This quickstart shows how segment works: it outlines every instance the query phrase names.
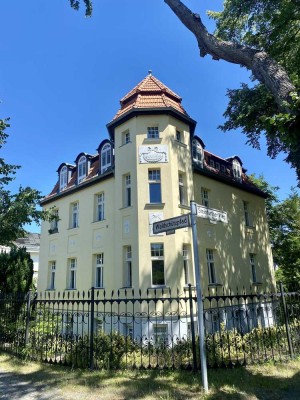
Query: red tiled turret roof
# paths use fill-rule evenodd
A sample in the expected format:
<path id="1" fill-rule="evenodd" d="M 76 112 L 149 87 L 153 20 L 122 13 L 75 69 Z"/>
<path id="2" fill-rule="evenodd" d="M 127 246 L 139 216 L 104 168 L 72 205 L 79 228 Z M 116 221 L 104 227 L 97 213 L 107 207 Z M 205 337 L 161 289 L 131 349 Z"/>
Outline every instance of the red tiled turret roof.
<path id="1" fill-rule="evenodd" d="M 121 108 L 114 117 L 113 120 L 115 120 L 133 109 L 147 109 L 168 108 L 170 107 L 181 113 L 187 117 L 189 116 L 181 104 L 182 98 L 175 93 L 156 78 L 149 72 L 149 75 L 147 76 L 127 94 L 120 100 Z"/>

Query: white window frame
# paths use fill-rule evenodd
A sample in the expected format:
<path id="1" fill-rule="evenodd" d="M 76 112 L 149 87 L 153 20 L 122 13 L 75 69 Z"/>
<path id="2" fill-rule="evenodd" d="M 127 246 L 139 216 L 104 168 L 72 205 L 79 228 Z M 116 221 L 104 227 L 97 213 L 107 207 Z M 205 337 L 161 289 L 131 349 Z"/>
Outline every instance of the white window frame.
<path id="1" fill-rule="evenodd" d="M 132 287 L 132 246 L 130 245 L 126 246 L 124 246 L 124 251 L 125 263 L 124 268 L 125 266 L 124 272 L 124 276 L 125 280 L 124 283 L 124 287 Z"/>
<path id="2" fill-rule="evenodd" d="M 50 261 L 49 264 L 49 282 L 48 289 L 51 290 L 55 290 L 55 286 L 56 268 L 56 261 Z"/>
<path id="3" fill-rule="evenodd" d="M 95 255 L 95 288 L 104 288 L 104 253 L 100 253 Z"/>
<path id="4" fill-rule="evenodd" d="M 105 218 L 105 196 L 104 192 L 102 192 L 97 194 L 96 195 L 96 221 L 103 221 Z"/>
<path id="5" fill-rule="evenodd" d="M 159 139 L 159 130 L 158 126 L 152 126 L 147 128 L 147 139 Z"/>
<path id="6" fill-rule="evenodd" d="M 60 191 L 64 190 L 66 187 L 68 183 L 68 170 L 67 166 L 63 166 L 61 169 L 60 174 Z"/>
<path id="7" fill-rule="evenodd" d="M 245 201 L 243 201 L 243 205 L 244 215 L 245 223 L 246 227 L 252 227 L 251 215 L 250 213 L 249 206 L 249 202 Z"/>
<path id="8" fill-rule="evenodd" d="M 179 204 L 182 205 L 187 205 L 187 200 L 186 181 L 186 176 L 184 173 L 180 172 L 179 172 L 178 176 L 179 190 Z"/>
<path id="9" fill-rule="evenodd" d="M 87 174 L 87 161 L 86 156 L 81 156 L 78 162 L 78 174 L 77 179 L 79 184 L 86 176 Z"/>
<path id="10" fill-rule="evenodd" d="M 214 252 L 214 250 L 212 249 L 206 249 L 206 256 L 208 271 L 209 284 L 215 284 L 217 283 L 215 267 Z"/>
<path id="11" fill-rule="evenodd" d="M 161 204 L 162 200 L 161 181 L 161 170 L 159 169 L 149 169 L 148 172 L 149 193 L 149 203 L 152 204 Z M 159 201 L 153 201 L 152 188 L 154 188 L 154 184 L 157 187 L 159 187 L 159 197 L 160 197 Z"/>
<path id="12" fill-rule="evenodd" d="M 201 187 L 201 201 L 202 205 L 208 208 L 209 208 L 210 204 L 209 199 L 209 190 L 205 188 Z"/>
<path id="13" fill-rule="evenodd" d="M 57 232 L 58 230 L 58 221 L 59 213 L 58 209 L 53 209 L 51 213 L 52 215 L 55 219 L 51 220 L 50 223 L 50 230 L 54 232 Z"/>
<path id="14" fill-rule="evenodd" d="M 131 194 L 132 196 L 131 185 L 131 174 L 129 173 L 124 175 L 124 207 L 129 207 L 132 205 L 132 201 Z"/>
<path id="15" fill-rule="evenodd" d="M 112 164 L 112 158 L 111 145 L 108 143 L 107 143 L 102 147 L 101 152 L 101 173 L 104 173 Z"/>
<path id="16" fill-rule="evenodd" d="M 181 144 L 182 142 L 182 132 L 180 130 L 176 129 L 176 134 L 175 132 L 176 137 L 176 141 L 180 142 Z"/>
<path id="17" fill-rule="evenodd" d="M 153 287 L 157 287 L 164 286 L 166 285 L 165 276 L 164 254 L 164 244 L 162 243 L 151 243 L 150 245 L 151 259 L 151 283 Z M 153 270 L 157 261 L 159 261 L 160 266 L 162 263 L 163 271 L 163 282 L 154 282 L 154 275 Z"/>
<path id="18" fill-rule="evenodd" d="M 257 267 L 256 258 L 256 254 L 252 253 L 250 253 L 249 256 L 250 261 L 251 273 L 252 283 L 256 283 L 258 282 L 257 277 L 257 270 L 256 265 Z"/>
<path id="19" fill-rule="evenodd" d="M 232 163 L 232 167 L 234 178 L 239 179 L 237 180 L 241 180 L 242 176 L 242 169 L 241 165 L 238 160 L 234 159 L 233 159 Z"/>
<path id="20" fill-rule="evenodd" d="M 187 285 L 191 283 L 190 276 L 190 246 L 187 244 L 183 244 L 182 249 L 183 264 L 183 268 L 184 284 Z"/>
<path id="21" fill-rule="evenodd" d="M 123 133 L 123 142 L 122 140 L 123 144 L 122 142 L 123 145 L 127 144 L 131 142 L 130 132 L 129 130 L 124 132 Z"/>
<path id="22" fill-rule="evenodd" d="M 79 225 L 79 202 L 73 202 L 75 203 L 71 203 L 71 211 L 70 228 L 72 229 L 77 228 Z"/>
<path id="23" fill-rule="evenodd" d="M 153 327 L 153 338 L 155 345 L 166 345 L 168 342 L 168 325 L 166 324 L 154 324 Z"/>
<path id="24" fill-rule="evenodd" d="M 68 289 L 73 290 L 77 289 L 76 288 L 76 281 L 77 263 L 77 259 L 75 258 L 69 258 L 68 265 L 69 263 L 69 270 L 68 285 Z"/>
<path id="25" fill-rule="evenodd" d="M 198 140 L 194 139 L 192 142 L 192 157 L 194 162 L 198 163 L 203 164 L 204 154 L 204 150 L 202 146 L 201 145 Z"/>

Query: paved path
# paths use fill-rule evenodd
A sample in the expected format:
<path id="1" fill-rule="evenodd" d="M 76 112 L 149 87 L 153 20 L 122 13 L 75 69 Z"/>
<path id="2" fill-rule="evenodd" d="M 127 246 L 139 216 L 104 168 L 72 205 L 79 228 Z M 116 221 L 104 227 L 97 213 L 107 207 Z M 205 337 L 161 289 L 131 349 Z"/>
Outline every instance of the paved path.
<path id="1" fill-rule="evenodd" d="M 46 384 L 33 382 L 27 375 L 19 374 L 3 371 L 0 368 L 0 399 L 3 400 L 65 400 L 60 394 L 60 390 L 58 389 L 49 388 Z"/>

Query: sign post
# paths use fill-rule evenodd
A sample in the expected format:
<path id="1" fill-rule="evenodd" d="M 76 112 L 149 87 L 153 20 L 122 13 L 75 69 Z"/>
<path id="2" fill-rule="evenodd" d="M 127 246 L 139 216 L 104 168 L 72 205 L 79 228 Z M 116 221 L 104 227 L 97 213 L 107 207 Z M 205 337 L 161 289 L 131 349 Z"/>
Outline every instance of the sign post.
<path id="1" fill-rule="evenodd" d="M 200 358 L 201 368 L 202 382 L 205 392 L 208 392 L 207 363 L 206 358 L 206 353 L 204 339 L 204 328 L 203 307 L 202 296 L 201 283 L 200 266 L 198 249 L 197 234 L 197 227 L 196 223 L 197 215 L 197 204 L 191 200 L 190 204 L 191 210 L 191 222 L 193 243 L 194 257 L 194 265 L 196 285 L 197 302 L 198 314 L 198 328 L 199 336 Z"/>

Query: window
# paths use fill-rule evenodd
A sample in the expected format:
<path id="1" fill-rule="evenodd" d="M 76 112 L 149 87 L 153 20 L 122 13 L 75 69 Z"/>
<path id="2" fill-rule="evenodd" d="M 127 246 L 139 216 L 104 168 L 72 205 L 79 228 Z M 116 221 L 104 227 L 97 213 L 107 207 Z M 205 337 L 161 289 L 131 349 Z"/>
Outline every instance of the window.
<path id="1" fill-rule="evenodd" d="M 60 191 L 66 188 L 68 181 L 67 183 L 68 179 L 67 180 L 68 176 L 68 171 L 66 166 L 62 167 L 62 168 L 60 172 Z"/>
<path id="2" fill-rule="evenodd" d="M 81 156 L 78 162 L 78 183 L 79 183 L 86 177 L 87 167 L 86 158 L 85 156 Z"/>
<path id="3" fill-rule="evenodd" d="M 176 139 L 178 142 L 182 142 L 182 135 L 180 131 L 178 130 L 176 130 Z"/>
<path id="4" fill-rule="evenodd" d="M 215 284 L 216 282 L 215 268 L 214 257 L 214 251 L 210 249 L 206 249 L 206 254 L 208 270 L 209 284 Z"/>
<path id="5" fill-rule="evenodd" d="M 49 232 L 50 234 L 58 232 L 58 209 L 54 209 L 51 213 L 51 217 L 53 218 L 50 222 L 50 228 Z"/>
<path id="6" fill-rule="evenodd" d="M 104 193 L 100 193 L 96 195 L 96 221 L 101 221 L 105 219 L 105 203 L 104 205 L 105 198 Z"/>
<path id="7" fill-rule="evenodd" d="M 242 170 L 241 166 L 238 160 L 234 159 L 233 159 L 232 163 L 233 173 L 234 177 L 239 180 L 241 180 Z"/>
<path id="8" fill-rule="evenodd" d="M 101 173 L 104 173 L 111 165 L 111 145 L 107 143 L 103 146 L 103 147 L 101 151 Z"/>
<path id="9" fill-rule="evenodd" d="M 95 287 L 98 288 L 102 288 L 104 287 L 103 282 L 104 263 L 104 254 L 102 253 L 98 254 L 97 254 L 95 258 L 96 258 L 95 278 Z"/>
<path id="10" fill-rule="evenodd" d="M 56 261 L 50 261 L 49 266 L 49 280 L 48 289 L 53 290 L 55 289 L 55 283 L 56 265 Z"/>
<path id="11" fill-rule="evenodd" d="M 152 274 L 152 285 L 156 286 L 165 285 L 164 266 L 164 245 L 161 243 L 152 243 L 151 246 L 151 252 Z"/>
<path id="12" fill-rule="evenodd" d="M 187 285 L 190 283 L 190 269 L 189 264 L 190 264 L 189 260 L 190 256 L 189 245 L 183 244 L 182 250 L 183 262 L 183 270 L 184 280 L 184 284 Z"/>
<path id="13" fill-rule="evenodd" d="M 220 163 L 218 162 L 215 163 L 215 168 L 218 170 L 220 170 Z"/>
<path id="14" fill-rule="evenodd" d="M 245 201 L 243 201 L 244 215 L 245 220 L 245 224 L 247 227 L 251 227 L 252 225 L 252 223 L 249 210 L 249 203 Z"/>
<path id="15" fill-rule="evenodd" d="M 213 168 L 215 168 L 215 164 L 214 160 L 210 159 L 210 166 Z"/>
<path id="16" fill-rule="evenodd" d="M 156 345 L 163 345 L 167 344 L 168 340 L 168 325 L 164 324 L 155 324 L 157 325 L 153 325 L 153 333 L 154 341 Z"/>
<path id="17" fill-rule="evenodd" d="M 130 174 L 126 174 L 125 176 L 124 174 L 124 199 L 123 203 L 124 207 L 130 207 L 131 205 L 131 176 Z"/>
<path id="18" fill-rule="evenodd" d="M 159 137 L 159 132 L 158 127 L 148 127 L 147 130 L 147 138 L 150 139 L 158 139 Z"/>
<path id="19" fill-rule="evenodd" d="M 203 188 L 201 188 L 201 202 L 203 206 L 208 207 L 209 207 L 209 191 L 207 189 Z"/>
<path id="20" fill-rule="evenodd" d="M 125 246 L 124 249 L 125 262 L 124 269 L 124 287 L 132 287 L 132 250 L 131 246 Z"/>
<path id="21" fill-rule="evenodd" d="M 199 142 L 198 140 L 193 140 L 192 145 L 192 157 L 194 162 L 198 163 L 203 164 L 204 153 L 203 148 Z"/>
<path id="22" fill-rule="evenodd" d="M 178 176 L 179 184 L 179 201 L 181 205 L 186 205 L 187 203 L 186 187 L 186 183 L 185 174 L 181 173 L 180 172 Z"/>
<path id="23" fill-rule="evenodd" d="M 149 199 L 150 203 L 161 203 L 161 177 L 159 168 L 154 170 L 150 170 L 148 171 L 149 189 Z"/>
<path id="24" fill-rule="evenodd" d="M 70 224 L 70 228 L 75 228 L 79 226 L 78 222 L 79 220 L 79 203 L 77 202 L 71 204 L 71 215 Z"/>
<path id="25" fill-rule="evenodd" d="M 224 166 L 222 163 L 221 168 L 221 170 L 224 174 L 226 171 L 225 164 Z"/>
<path id="26" fill-rule="evenodd" d="M 70 259 L 69 260 L 69 276 L 68 289 L 76 289 L 76 274 L 77 264 L 77 260 L 76 258 L 72 258 Z"/>
<path id="27" fill-rule="evenodd" d="M 250 253 L 249 255 L 250 257 L 251 274 L 252 281 L 253 283 L 257 283 L 256 265 L 256 258 L 255 254 Z"/>
<path id="28" fill-rule="evenodd" d="M 131 132 L 127 131 L 122 133 L 124 134 L 122 135 L 123 137 L 122 144 L 126 144 L 130 143 L 130 133 Z"/>

